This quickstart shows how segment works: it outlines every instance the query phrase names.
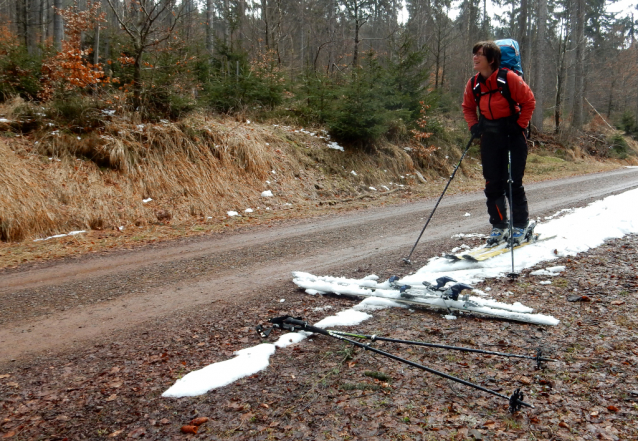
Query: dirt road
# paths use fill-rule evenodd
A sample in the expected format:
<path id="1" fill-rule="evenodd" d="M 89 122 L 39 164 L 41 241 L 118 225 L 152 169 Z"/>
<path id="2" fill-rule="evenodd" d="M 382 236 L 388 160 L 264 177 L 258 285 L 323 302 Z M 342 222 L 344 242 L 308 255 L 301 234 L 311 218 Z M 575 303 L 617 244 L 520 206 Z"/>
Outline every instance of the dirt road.
<path id="1" fill-rule="evenodd" d="M 144 322 L 180 312 L 196 311 L 202 308 L 212 311 L 235 304 L 277 301 L 282 286 L 289 288 L 291 271 L 301 270 L 319 274 L 339 275 L 342 270 L 356 268 L 385 276 L 392 272 L 408 273 L 429 258 L 453 247 L 456 241 L 450 237 L 456 233 L 484 232 L 488 229 L 482 192 L 444 198 L 413 257 L 414 267 L 403 266 L 400 262 L 410 249 L 436 200 L 354 212 L 344 215 L 289 223 L 271 228 L 265 227 L 241 233 L 203 237 L 159 245 L 133 251 L 123 251 L 0 272 L 0 364 L 42 353 L 67 349 L 94 340 L 107 338 L 111 332 L 139 327 Z M 638 187 L 638 168 L 625 168 L 614 171 L 528 185 L 527 190 L 531 214 L 542 218 L 564 208 L 583 206 L 597 199 Z"/>

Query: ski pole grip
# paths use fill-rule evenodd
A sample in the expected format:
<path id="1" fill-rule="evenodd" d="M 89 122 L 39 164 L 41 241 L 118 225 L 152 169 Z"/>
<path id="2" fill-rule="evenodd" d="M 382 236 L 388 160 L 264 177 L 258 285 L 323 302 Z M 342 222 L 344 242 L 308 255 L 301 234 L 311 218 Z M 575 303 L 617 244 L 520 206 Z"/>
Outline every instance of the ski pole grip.
<path id="1" fill-rule="evenodd" d="M 326 335 L 331 335 L 324 329 L 320 328 L 307 324 L 307 322 L 290 317 L 286 319 L 285 318 L 284 323 L 293 324 L 291 325 L 297 326 L 306 331 Z"/>

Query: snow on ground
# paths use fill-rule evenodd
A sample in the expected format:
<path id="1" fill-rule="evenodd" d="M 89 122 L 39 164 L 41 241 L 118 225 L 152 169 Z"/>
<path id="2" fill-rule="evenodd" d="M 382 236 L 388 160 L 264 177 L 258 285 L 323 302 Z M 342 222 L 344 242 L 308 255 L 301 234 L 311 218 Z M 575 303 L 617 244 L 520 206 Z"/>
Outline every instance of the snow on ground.
<path id="1" fill-rule="evenodd" d="M 212 389 L 227 385 L 243 377 L 251 375 L 264 369 L 269 365 L 269 359 L 278 347 L 282 348 L 300 342 L 312 333 L 305 332 L 283 334 L 274 344 L 265 343 L 235 352 L 235 358 L 207 366 L 199 370 L 191 372 L 175 382 L 176 383 L 161 395 L 165 397 L 180 397 L 201 395 Z M 358 324 L 372 316 L 364 312 L 350 309 L 338 313 L 334 316 L 330 316 L 313 325 L 322 328 L 338 326 L 350 326 Z"/>
<path id="2" fill-rule="evenodd" d="M 563 210 L 550 218 L 549 222 L 539 224 L 535 231 L 548 239 L 514 251 L 516 272 L 543 262 L 549 262 L 563 256 L 571 256 L 599 246 L 606 240 L 622 237 L 627 234 L 638 233 L 638 190 L 632 190 L 621 194 L 608 197 L 584 207 L 567 212 Z M 180 397 L 201 395 L 212 389 L 224 386 L 266 368 L 276 347 L 283 347 L 299 342 L 307 337 L 307 332 L 283 334 L 275 344 L 263 344 L 237 351 L 235 358 L 210 365 L 200 370 L 192 372 L 180 379 L 161 396 L 167 397 Z M 502 277 L 511 271 L 511 255 L 507 253 L 482 262 L 453 262 L 441 257 L 432 258 L 428 263 L 413 274 L 402 278 L 401 283 L 417 285 L 425 281 L 433 283 L 437 278 L 447 275 L 462 283 L 475 284 L 487 278 Z M 373 311 L 380 308 L 400 306 L 406 307 L 391 300 L 368 297 L 355 307 L 325 318 L 314 326 L 321 327 L 350 326 L 357 324 L 373 316 L 363 311 Z M 542 276 L 555 276 L 566 269 L 560 266 L 550 266 L 535 273 Z M 372 275 L 358 281 L 362 284 L 377 284 L 377 277 Z M 556 218 L 559 213 L 563 216 Z"/>
<path id="3" fill-rule="evenodd" d="M 44 238 L 35 239 L 34 242 L 41 241 L 46 241 L 55 238 L 65 237 L 68 236 L 72 236 L 87 232 L 84 230 L 80 230 L 78 231 L 72 231 L 66 234 L 60 234 Z"/>
<path id="4" fill-rule="evenodd" d="M 622 237 L 627 234 L 638 233 L 638 195 L 638 190 L 632 190 L 621 194 L 612 196 L 566 213 L 562 210 L 563 216 L 541 224 L 536 227 L 535 232 L 541 234 L 540 238 L 552 238 L 515 250 L 514 255 L 515 272 L 534 266 L 541 262 L 554 260 L 564 256 L 572 256 L 599 246 L 606 240 Z M 447 275 L 462 283 L 475 284 L 487 278 L 502 277 L 512 271 L 511 255 L 506 253 L 482 262 L 475 263 L 464 261 L 454 263 L 442 257 L 432 258 L 429 263 L 414 274 L 401 279 L 401 283 L 410 284 L 419 284 L 424 281 L 433 282 L 439 277 Z"/>

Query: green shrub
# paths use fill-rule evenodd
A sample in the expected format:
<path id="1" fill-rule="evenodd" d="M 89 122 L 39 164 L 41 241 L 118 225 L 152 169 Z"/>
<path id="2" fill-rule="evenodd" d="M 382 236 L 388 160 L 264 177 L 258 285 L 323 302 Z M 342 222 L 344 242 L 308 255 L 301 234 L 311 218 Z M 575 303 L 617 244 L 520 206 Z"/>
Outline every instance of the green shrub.
<path id="1" fill-rule="evenodd" d="M 0 39 L 0 102 L 3 102 L 13 96 L 19 96 L 26 100 L 35 100 L 40 90 L 41 60 L 39 56 L 29 53 L 26 47 L 11 40 Z"/>
<path id="2" fill-rule="evenodd" d="M 620 129 L 625 131 L 626 134 L 638 139 L 638 124 L 636 121 L 636 119 L 631 111 L 625 111 L 622 116 L 621 119 Z"/>
<path id="3" fill-rule="evenodd" d="M 609 150 L 609 156 L 613 158 L 621 159 L 625 159 L 629 156 L 630 148 L 625 139 L 620 133 L 616 133 L 609 138 L 608 141 L 610 143 Z"/>
<path id="4" fill-rule="evenodd" d="M 202 83 L 202 100 L 205 105 L 215 110 L 225 112 L 235 112 L 251 106 L 265 106 L 271 109 L 280 104 L 283 98 L 284 83 L 274 60 L 269 60 L 267 56 L 262 60 L 256 61 L 251 64 L 248 59 L 248 54 L 242 50 L 234 50 L 221 42 L 217 42 L 215 56 L 199 63 L 197 69 L 199 78 Z"/>

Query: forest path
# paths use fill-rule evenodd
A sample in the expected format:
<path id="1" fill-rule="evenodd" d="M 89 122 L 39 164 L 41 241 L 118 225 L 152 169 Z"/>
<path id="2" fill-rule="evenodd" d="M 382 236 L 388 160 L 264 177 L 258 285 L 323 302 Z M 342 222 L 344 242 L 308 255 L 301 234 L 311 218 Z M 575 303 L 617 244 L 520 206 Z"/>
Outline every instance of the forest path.
<path id="1" fill-rule="evenodd" d="M 437 199 L 300 221 L 289 222 L 271 228 L 263 227 L 244 232 L 193 238 L 130 251 L 117 251 L 97 256 L 53 262 L 42 266 L 7 272 L 0 277 L 0 364 L 43 351 L 56 351 L 104 337 L 115 331 L 135 328 L 152 319 L 161 319 L 177 312 L 197 311 L 205 307 L 210 312 L 222 305 L 256 302 L 273 301 L 284 287 L 289 288 L 292 270 L 300 270 L 318 274 L 339 275 L 344 267 L 360 266 L 381 276 L 385 272 L 414 271 L 429 258 L 459 245 L 452 235 L 471 232 L 486 233 L 488 229 L 483 193 L 475 192 L 444 198 L 413 256 L 413 267 L 402 265 L 400 259 L 408 254 Z M 583 206 L 593 201 L 638 187 L 638 168 L 624 168 L 612 171 L 525 185 L 533 217 L 549 216 L 564 208 Z"/>

